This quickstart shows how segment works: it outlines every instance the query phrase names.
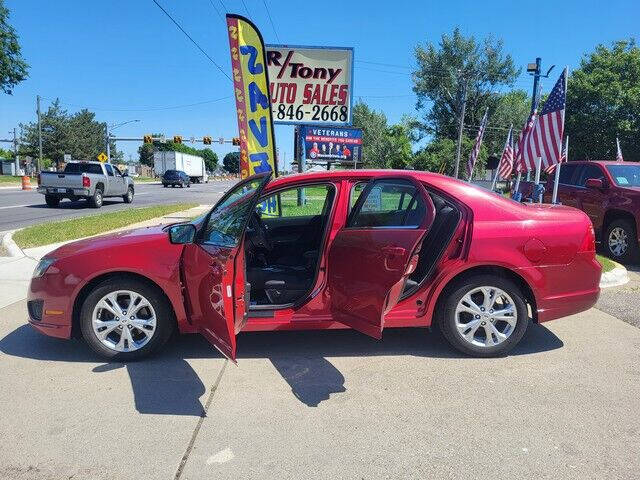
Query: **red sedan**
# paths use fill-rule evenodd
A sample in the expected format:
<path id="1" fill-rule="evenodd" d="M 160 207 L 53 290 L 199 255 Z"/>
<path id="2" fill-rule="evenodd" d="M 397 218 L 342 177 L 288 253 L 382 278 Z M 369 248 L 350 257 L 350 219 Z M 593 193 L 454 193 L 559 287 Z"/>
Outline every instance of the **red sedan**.
<path id="1" fill-rule="evenodd" d="M 140 358 L 162 347 L 176 328 L 182 333 L 201 333 L 230 360 L 236 358 L 236 336 L 240 331 L 351 328 L 380 339 L 385 327 L 439 327 L 453 347 L 473 356 L 493 356 L 506 353 L 521 340 L 530 321 L 545 322 L 589 309 L 598 299 L 601 268 L 595 258 L 594 232 L 588 217 L 578 210 L 565 206 L 524 205 L 452 178 L 424 172 L 355 170 L 314 173 L 284 177 L 271 181 L 268 173 L 247 178 L 229 190 L 208 214 L 189 223 L 134 230 L 67 244 L 43 258 L 33 274 L 28 297 L 29 322 L 42 333 L 61 338 L 81 336 L 102 356 L 124 360 Z"/>

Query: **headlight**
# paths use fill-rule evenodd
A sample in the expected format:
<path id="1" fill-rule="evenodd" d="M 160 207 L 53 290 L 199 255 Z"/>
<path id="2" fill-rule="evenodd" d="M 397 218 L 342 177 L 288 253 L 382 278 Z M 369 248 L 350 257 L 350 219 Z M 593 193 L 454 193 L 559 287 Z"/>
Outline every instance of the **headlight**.
<path id="1" fill-rule="evenodd" d="M 50 258 L 45 257 L 40 260 L 35 269 L 32 276 L 34 278 L 42 277 L 47 270 L 56 260 L 57 259 L 48 257 Z"/>

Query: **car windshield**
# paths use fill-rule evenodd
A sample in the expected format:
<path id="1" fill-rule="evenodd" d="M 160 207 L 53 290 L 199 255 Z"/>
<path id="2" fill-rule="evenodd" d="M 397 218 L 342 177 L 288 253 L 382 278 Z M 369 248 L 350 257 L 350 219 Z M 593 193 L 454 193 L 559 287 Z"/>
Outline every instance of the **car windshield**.
<path id="1" fill-rule="evenodd" d="M 64 173 L 76 174 L 80 173 L 103 174 L 101 166 L 97 164 L 85 163 L 70 163 L 65 166 Z"/>
<path id="2" fill-rule="evenodd" d="M 640 165 L 626 165 L 622 164 L 620 165 L 607 165 L 607 169 L 613 178 L 616 185 L 623 187 L 640 187 Z"/>

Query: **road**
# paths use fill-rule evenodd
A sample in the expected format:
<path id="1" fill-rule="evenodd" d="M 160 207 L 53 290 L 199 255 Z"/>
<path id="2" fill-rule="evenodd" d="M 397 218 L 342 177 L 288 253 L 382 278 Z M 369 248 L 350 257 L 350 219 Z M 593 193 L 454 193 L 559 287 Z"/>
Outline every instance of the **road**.
<path id="1" fill-rule="evenodd" d="M 44 202 L 44 196 L 34 191 L 23 191 L 17 188 L 1 188 L 0 193 L 0 231 L 10 230 L 48 221 L 58 220 L 130 208 L 119 198 L 105 199 L 103 207 L 99 210 L 89 207 L 85 201 L 70 202 L 66 199 L 56 208 L 49 208 Z M 193 202 L 201 204 L 212 204 L 219 198 L 221 193 L 225 191 L 238 180 L 225 180 L 223 181 L 212 181 L 207 184 L 195 184 L 190 188 L 164 188 L 159 184 L 147 184 L 141 183 L 136 185 L 136 193 L 132 207 L 138 207 L 180 202 Z"/>

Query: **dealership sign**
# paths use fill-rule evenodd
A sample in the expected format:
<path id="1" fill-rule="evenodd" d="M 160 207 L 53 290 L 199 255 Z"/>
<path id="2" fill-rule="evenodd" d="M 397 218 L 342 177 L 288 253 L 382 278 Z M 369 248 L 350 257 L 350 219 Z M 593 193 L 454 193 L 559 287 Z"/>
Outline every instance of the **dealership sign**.
<path id="1" fill-rule="evenodd" d="M 275 123 L 286 124 L 341 125 L 350 125 L 352 116 L 353 76 L 353 49 L 336 47 L 309 47 L 274 45 L 266 45 L 269 83 L 273 118 Z"/>
<path id="2" fill-rule="evenodd" d="M 303 147 L 303 156 L 306 161 L 350 162 L 354 161 L 357 163 L 361 162 L 362 154 L 362 130 L 357 128 L 339 127 L 299 126 L 300 143 Z"/>

